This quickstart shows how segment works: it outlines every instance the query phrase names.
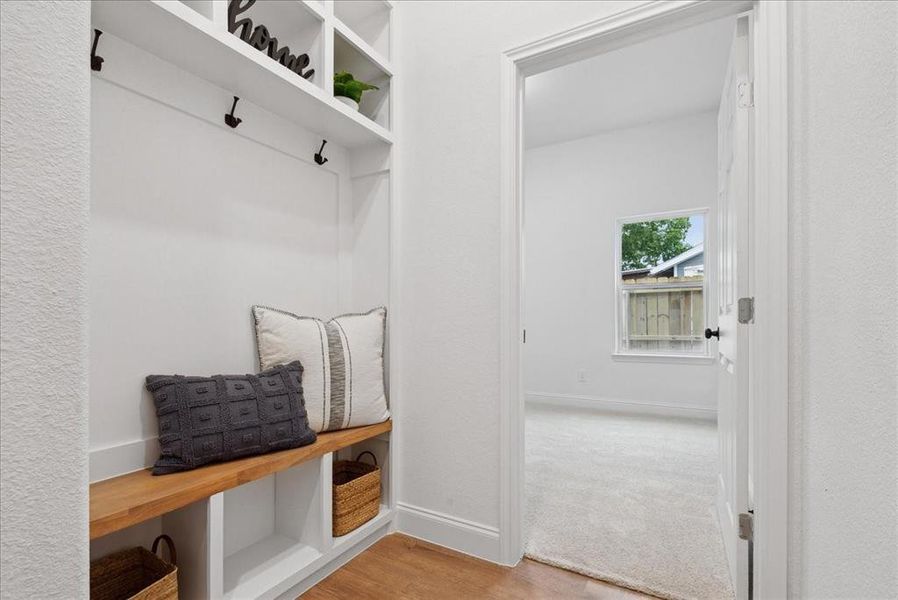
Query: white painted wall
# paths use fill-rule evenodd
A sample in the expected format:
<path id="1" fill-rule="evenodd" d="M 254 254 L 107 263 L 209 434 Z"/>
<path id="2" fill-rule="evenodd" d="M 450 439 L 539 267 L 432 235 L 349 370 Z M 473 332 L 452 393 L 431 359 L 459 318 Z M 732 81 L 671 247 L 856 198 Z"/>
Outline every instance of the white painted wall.
<path id="1" fill-rule="evenodd" d="M 352 269 L 351 310 L 364 310 L 376 306 L 389 304 L 390 241 L 388 233 L 390 229 L 390 208 L 389 195 L 391 182 L 389 173 L 382 171 L 354 177 L 351 182 L 352 204 Z"/>
<path id="2" fill-rule="evenodd" d="M 896 3 L 793 3 L 791 11 L 793 86 L 792 294 L 790 379 L 792 504 L 790 581 L 795 597 L 895 597 L 896 557 L 896 340 L 894 313 L 896 257 L 895 109 Z M 403 2 L 398 36 L 404 85 L 399 98 L 402 218 L 402 301 L 403 422 L 400 501 L 411 507 L 432 536 L 450 530 L 489 549 L 499 512 L 499 52 L 508 48 L 632 6 L 637 3 L 528 2 L 526 10 L 511 2 L 452 3 L 448 2 Z"/>
<path id="3" fill-rule="evenodd" d="M 474 536 L 483 555 L 498 556 L 499 474 L 499 120 L 500 105 L 499 54 L 507 48 L 630 7 L 628 2 L 528 2 L 524 10 L 518 2 L 465 2 L 403 2 L 398 15 L 397 39 L 403 83 L 397 105 L 400 142 L 398 183 L 401 206 L 402 245 L 399 263 L 402 306 L 399 354 L 402 365 L 401 412 L 400 528 L 414 522 L 420 532 L 445 532 L 444 542 Z"/>
<path id="4" fill-rule="evenodd" d="M 143 388 L 144 378 L 150 373 L 210 374 L 255 372 L 259 370 L 249 306 L 263 304 L 314 316 L 328 317 L 341 312 L 341 269 L 348 274 L 351 255 L 341 255 L 340 185 L 350 188 L 347 158 L 339 146 L 329 145 L 327 166 L 313 164 L 310 149 L 320 142 L 312 134 L 242 100 L 237 109 L 244 122 L 235 130 L 226 127 L 222 117 L 231 104 L 230 94 L 107 34 L 102 38 L 106 54 L 114 56 L 92 80 L 92 174 L 90 296 L 91 413 L 92 481 L 146 466 L 155 460 L 157 423 L 151 397 Z M 373 238 L 387 231 L 381 223 L 366 222 L 363 214 L 356 226 Z M 374 269 L 370 277 L 385 283 L 386 269 Z M 342 218 L 351 218 L 352 206 L 345 206 Z"/>
<path id="5" fill-rule="evenodd" d="M 790 595 L 797 598 L 898 598 L 898 362 L 898 320 L 895 315 L 898 272 L 898 152 L 896 63 L 898 56 L 898 4 L 891 2 L 817 2 L 792 5 L 792 135 L 790 341 L 791 501 Z"/>
<path id="6" fill-rule="evenodd" d="M 528 333 L 524 353 L 524 393 L 534 397 L 578 397 L 595 400 L 691 409 L 693 413 L 715 418 L 717 402 L 717 371 L 713 362 L 693 363 L 636 362 L 612 358 L 616 299 L 614 253 L 616 219 L 643 214 L 706 207 L 710 243 L 705 273 L 715 273 L 717 161 L 716 111 L 607 132 L 603 134 L 526 150 L 524 169 L 525 226 L 524 237 L 524 323 Z M 716 308 L 716 283 L 709 280 L 707 306 Z M 716 310 L 711 310 L 710 324 L 716 323 Z M 585 374 L 585 383 L 578 380 L 580 370 Z"/>
<path id="7" fill-rule="evenodd" d="M 87 364 L 88 323 L 87 264 L 89 206 L 89 4 L 83 2 L 0 2 L 0 180 L 0 354 L 2 361 L 0 416 L 0 522 L 0 595 L 3 599 L 36 598 L 60 600 L 88 596 L 88 504 L 87 491 L 88 399 Z"/>

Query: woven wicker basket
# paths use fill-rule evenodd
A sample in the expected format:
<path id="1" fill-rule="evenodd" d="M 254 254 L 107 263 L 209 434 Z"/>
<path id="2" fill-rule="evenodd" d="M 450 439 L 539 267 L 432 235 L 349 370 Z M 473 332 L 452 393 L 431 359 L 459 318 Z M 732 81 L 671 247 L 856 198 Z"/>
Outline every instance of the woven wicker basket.
<path id="1" fill-rule="evenodd" d="M 151 551 L 139 547 L 117 552 L 92 562 L 90 569 L 90 600 L 178 600 L 178 588 L 175 546 L 168 535 L 161 535 L 154 540 Z M 156 555 L 160 540 L 165 540 L 171 557 L 171 563 L 167 563 Z"/>
<path id="2" fill-rule="evenodd" d="M 333 467 L 333 535 L 337 537 L 347 534 L 377 516 L 379 510 L 381 487 L 381 470 L 373 453 L 365 451 L 360 454 L 355 461 L 335 461 Z M 358 461 L 366 454 L 370 455 L 374 461 L 374 465 Z"/>

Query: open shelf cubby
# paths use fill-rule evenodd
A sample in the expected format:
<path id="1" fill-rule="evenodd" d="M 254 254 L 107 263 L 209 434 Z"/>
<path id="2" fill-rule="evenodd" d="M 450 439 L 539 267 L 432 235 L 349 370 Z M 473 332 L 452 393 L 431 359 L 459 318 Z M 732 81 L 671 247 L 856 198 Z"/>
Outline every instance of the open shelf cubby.
<path id="1" fill-rule="evenodd" d="M 350 31 L 338 26 L 334 34 L 334 66 L 335 72 L 345 71 L 351 73 L 355 79 L 376 85 L 378 89 L 364 92 L 360 103 L 359 112 L 364 116 L 387 130 L 391 128 L 390 117 L 390 98 L 391 68 L 388 63 L 369 51 L 366 46 Z"/>
<path id="2" fill-rule="evenodd" d="M 240 15 L 239 19 L 250 18 L 255 26 L 264 25 L 272 37 L 277 39 L 276 44 L 278 48 L 288 47 L 291 55 L 308 54 L 310 61 L 309 68 L 314 69 L 314 74 L 306 80 L 323 89 L 326 77 L 323 47 L 323 22 L 320 15 L 304 2 L 279 0 L 259 0 Z"/>
<path id="3" fill-rule="evenodd" d="M 325 486 L 330 483 L 323 480 L 322 460 L 318 459 L 224 492 L 223 567 L 223 593 L 225 598 L 245 598 L 258 597 L 286 581 L 298 571 L 320 558 L 326 549 L 328 532 L 324 531 L 321 516 L 325 501 Z"/>
<path id="4" fill-rule="evenodd" d="M 336 17 L 363 40 L 380 55 L 389 59 L 391 54 L 390 42 L 391 14 L 392 7 L 391 3 L 384 0 L 334 0 L 334 13 Z"/>
<path id="5" fill-rule="evenodd" d="M 362 452 L 369 451 L 373 453 L 381 470 L 381 487 L 380 510 L 375 518 L 362 525 L 357 529 L 342 536 L 333 538 L 334 549 L 350 545 L 353 541 L 379 528 L 390 519 L 391 493 L 390 453 L 389 432 L 344 448 L 332 454 L 332 460 L 356 460 Z M 371 457 L 367 455 L 362 458 L 362 462 L 371 462 Z"/>
<path id="6" fill-rule="evenodd" d="M 214 19 L 214 13 L 215 9 L 214 0 L 179 0 L 180 3 L 190 8 L 202 16 L 210 20 Z"/>

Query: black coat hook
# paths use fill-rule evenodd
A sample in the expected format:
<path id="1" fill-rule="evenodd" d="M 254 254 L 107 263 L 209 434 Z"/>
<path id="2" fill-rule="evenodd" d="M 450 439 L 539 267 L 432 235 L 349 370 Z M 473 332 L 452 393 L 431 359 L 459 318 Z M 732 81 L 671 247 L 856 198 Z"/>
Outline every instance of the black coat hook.
<path id="1" fill-rule="evenodd" d="M 224 119 L 225 123 L 232 128 L 236 128 L 242 121 L 242 119 L 234 117 L 234 113 L 239 97 L 235 96 L 234 95 L 234 99 L 230 114 L 225 114 Z"/>
<path id="2" fill-rule="evenodd" d="M 322 156 L 322 154 L 324 147 L 328 140 L 322 140 L 321 146 L 318 152 L 314 156 L 315 161 L 318 165 L 322 165 L 328 161 L 328 159 Z"/>
<path id="3" fill-rule="evenodd" d="M 103 32 L 98 29 L 94 29 L 94 33 L 95 33 L 91 51 L 91 69 L 94 71 L 101 71 L 102 65 L 104 58 L 96 55 L 97 45 L 98 47 L 98 41 Z"/>

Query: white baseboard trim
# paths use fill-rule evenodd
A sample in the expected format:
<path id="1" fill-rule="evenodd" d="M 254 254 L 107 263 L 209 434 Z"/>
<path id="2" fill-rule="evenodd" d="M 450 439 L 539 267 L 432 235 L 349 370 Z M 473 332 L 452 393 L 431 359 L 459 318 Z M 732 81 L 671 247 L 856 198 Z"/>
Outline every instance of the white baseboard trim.
<path id="1" fill-rule="evenodd" d="M 449 515 L 400 502 L 397 506 L 397 516 L 396 523 L 397 531 L 410 536 L 479 558 L 501 564 L 501 547 L 499 529 Z"/>
<path id="2" fill-rule="evenodd" d="M 717 410 L 705 407 L 690 405 L 673 405 L 580 395 L 542 392 L 525 392 L 525 403 L 574 408 L 584 408 L 621 413 L 649 414 L 659 416 L 667 416 L 717 421 Z"/>
<path id="3" fill-rule="evenodd" d="M 92 483 L 145 468 L 153 464 L 159 456 L 159 447 L 158 438 L 154 437 L 125 443 L 119 445 L 93 449 L 89 453 L 89 481 Z"/>

